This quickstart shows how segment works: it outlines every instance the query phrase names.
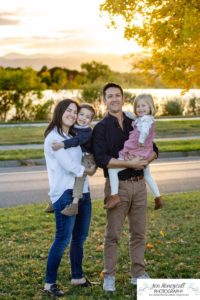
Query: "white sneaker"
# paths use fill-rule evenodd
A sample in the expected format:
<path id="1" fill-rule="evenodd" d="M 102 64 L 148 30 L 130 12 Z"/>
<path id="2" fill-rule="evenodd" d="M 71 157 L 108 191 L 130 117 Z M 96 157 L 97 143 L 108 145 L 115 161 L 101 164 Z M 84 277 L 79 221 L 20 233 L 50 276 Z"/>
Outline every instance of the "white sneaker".
<path id="1" fill-rule="evenodd" d="M 106 291 L 112 292 L 116 291 L 115 286 L 115 278 L 114 276 L 106 275 L 105 275 L 104 279 L 103 290 Z"/>
<path id="2" fill-rule="evenodd" d="M 137 285 L 137 280 L 140 279 L 150 279 L 149 275 L 145 272 L 143 274 L 137 277 L 132 277 L 131 280 L 131 284 L 136 285 Z"/>

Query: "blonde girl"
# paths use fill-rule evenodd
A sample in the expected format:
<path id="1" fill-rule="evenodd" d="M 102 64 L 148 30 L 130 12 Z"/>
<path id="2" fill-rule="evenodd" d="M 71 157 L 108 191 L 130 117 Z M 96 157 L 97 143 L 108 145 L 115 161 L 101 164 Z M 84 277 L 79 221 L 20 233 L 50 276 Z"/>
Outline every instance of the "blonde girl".
<path id="1" fill-rule="evenodd" d="M 153 142 L 155 135 L 154 120 L 155 108 L 152 96 L 148 94 L 140 94 L 135 98 L 134 105 L 134 112 L 136 116 L 133 121 L 132 125 L 133 129 L 129 135 L 129 139 L 124 143 L 124 147 L 119 153 L 119 160 L 129 160 L 135 156 L 139 156 L 143 159 L 148 159 L 153 152 Z M 105 208 L 111 209 L 117 205 L 120 201 L 118 193 L 119 184 L 118 173 L 125 169 L 110 169 L 108 170 L 111 189 L 111 195 L 106 201 Z M 155 205 L 154 209 L 158 209 L 162 208 L 163 204 L 162 198 L 159 191 L 158 187 L 150 172 L 149 165 L 144 170 L 144 178 L 155 198 Z"/>

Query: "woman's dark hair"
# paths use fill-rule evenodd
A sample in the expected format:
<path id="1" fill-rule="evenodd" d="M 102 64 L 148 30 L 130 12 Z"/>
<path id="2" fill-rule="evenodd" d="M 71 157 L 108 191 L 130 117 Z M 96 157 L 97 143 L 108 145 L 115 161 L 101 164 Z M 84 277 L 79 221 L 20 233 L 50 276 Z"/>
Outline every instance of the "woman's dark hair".
<path id="1" fill-rule="evenodd" d="M 76 101 L 69 99 L 65 99 L 59 102 L 58 103 L 54 109 L 52 120 L 50 122 L 44 133 L 44 137 L 46 137 L 54 127 L 57 127 L 58 132 L 61 136 L 62 134 L 62 117 L 64 113 L 69 106 L 69 105 L 73 103 L 74 104 L 77 106 L 77 110 L 79 110 L 79 105 Z"/>
<path id="2" fill-rule="evenodd" d="M 123 95 L 123 90 L 121 86 L 115 83 L 111 82 L 107 83 L 103 88 L 103 95 L 105 99 L 107 89 L 110 88 L 117 88 L 121 91 L 122 97 Z"/>

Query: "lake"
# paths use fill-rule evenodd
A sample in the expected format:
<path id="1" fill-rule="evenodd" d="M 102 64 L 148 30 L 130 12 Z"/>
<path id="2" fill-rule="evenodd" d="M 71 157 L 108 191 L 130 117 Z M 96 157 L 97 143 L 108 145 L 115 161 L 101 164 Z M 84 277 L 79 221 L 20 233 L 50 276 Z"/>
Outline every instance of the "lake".
<path id="1" fill-rule="evenodd" d="M 200 98 L 200 89 L 191 89 L 186 92 L 183 95 L 182 92 L 184 90 L 178 89 L 127 89 L 123 90 L 126 91 L 134 95 L 137 95 L 141 93 L 145 93 L 150 94 L 154 97 L 155 101 L 160 103 L 163 99 L 166 99 L 179 98 L 183 100 L 187 100 L 193 98 L 193 97 L 198 98 Z M 43 93 L 43 100 L 55 99 L 56 100 L 61 100 L 65 98 L 70 98 L 75 99 L 80 98 L 81 92 L 81 90 L 76 89 L 78 90 L 59 90 L 61 91 L 45 90 Z"/>

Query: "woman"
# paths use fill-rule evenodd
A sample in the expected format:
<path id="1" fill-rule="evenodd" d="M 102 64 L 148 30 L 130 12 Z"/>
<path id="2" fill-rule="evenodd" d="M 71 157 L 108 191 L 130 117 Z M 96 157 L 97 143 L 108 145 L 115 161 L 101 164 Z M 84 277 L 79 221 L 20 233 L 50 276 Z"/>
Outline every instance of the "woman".
<path id="1" fill-rule="evenodd" d="M 55 239 L 50 249 L 47 262 L 46 277 L 46 281 L 44 291 L 55 296 L 62 296 L 64 293 L 58 287 L 56 283 L 58 268 L 65 249 L 71 240 L 70 251 L 71 273 L 72 278 L 71 283 L 75 285 L 87 286 L 91 284 L 84 276 L 82 269 L 83 249 L 83 244 L 87 237 L 89 229 L 91 216 L 91 201 L 87 178 L 84 185 L 83 195 L 79 202 L 79 214 L 76 216 L 66 216 L 61 214 L 61 210 L 72 202 L 72 193 L 75 177 L 81 177 L 84 173 L 89 175 L 94 173 L 94 168 L 86 169 L 81 164 L 82 154 L 80 146 L 67 149 L 61 149 L 58 151 L 53 151 L 52 144 L 55 140 L 60 142 L 64 139 L 70 139 L 72 136 L 71 126 L 75 123 L 79 107 L 77 103 L 70 99 L 65 99 L 57 104 L 54 110 L 53 117 L 45 132 L 44 150 L 48 174 L 50 190 L 49 195 L 53 205 L 56 223 L 56 230 Z"/>

